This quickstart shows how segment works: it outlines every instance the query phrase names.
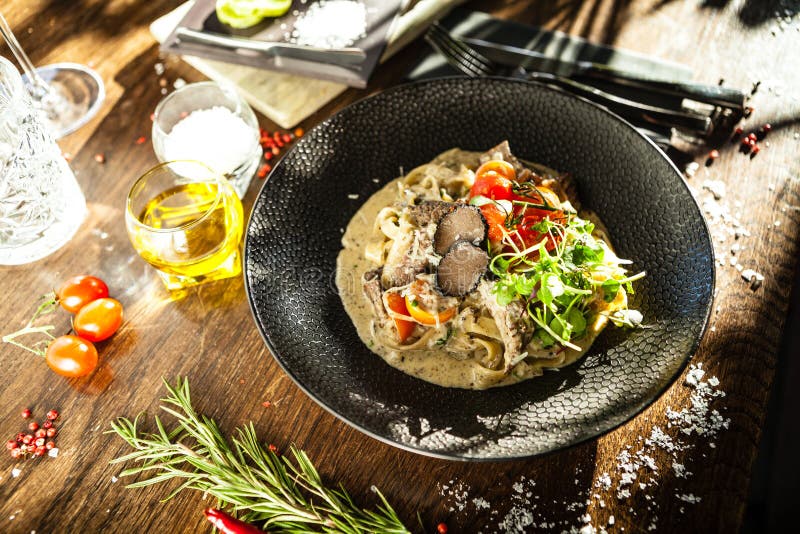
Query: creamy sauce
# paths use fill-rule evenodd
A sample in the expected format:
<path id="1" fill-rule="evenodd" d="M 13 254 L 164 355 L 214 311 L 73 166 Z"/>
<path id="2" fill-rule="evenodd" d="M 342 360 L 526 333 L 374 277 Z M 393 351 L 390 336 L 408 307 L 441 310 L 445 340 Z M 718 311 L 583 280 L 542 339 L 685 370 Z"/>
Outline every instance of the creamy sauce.
<path id="1" fill-rule="evenodd" d="M 345 309 L 357 330 L 359 337 L 371 351 L 379 355 L 390 365 L 410 375 L 441 386 L 471 389 L 482 389 L 513 384 L 542 374 L 544 369 L 562 367 L 573 363 L 585 353 L 607 322 L 605 317 L 598 315 L 587 325 L 587 334 L 581 339 L 572 342 L 582 350 L 565 349 L 564 359 L 556 358 L 555 362 L 537 360 L 532 366 L 534 371 L 521 378 L 512 373 L 505 377 L 503 371 L 488 370 L 473 359 L 459 360 L 443 349 L 397 350 L 379 343 L 374 339 L 373 332 L 375 318 L 371 305 L 363 291 L 361 282 L 364 274 L 377 266 L 364 257 L 365 246 L 376 237 L 373 226 L 379 211 L 397 200 L 401 177 L 388 183 L 365 202 L 350 221 L 342 238 L 343 248 L 337 258 L 336 284 Z M 460 160 L 473 167 L 479 153 L 456 151 L 456 154 L 446 153 L 449 162 L 461 156 Z M 603 228 L 596 216 L 582 212 L 581 216 L 593 221 L 599 228 Z M 441 157 L 433 162 L 441 161 Z"/>

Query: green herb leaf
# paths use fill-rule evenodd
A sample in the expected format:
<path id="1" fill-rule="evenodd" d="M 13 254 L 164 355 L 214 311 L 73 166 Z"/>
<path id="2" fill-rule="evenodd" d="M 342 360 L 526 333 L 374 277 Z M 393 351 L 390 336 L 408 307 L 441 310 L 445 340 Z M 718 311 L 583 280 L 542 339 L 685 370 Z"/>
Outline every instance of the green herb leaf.
<path id="1" fill-rule="evenodd" d="M 612 302 L 616 297 L 620 288 L 620 283 L 614 279 L 610 279 L 603 282 L 601 286 L 603 293 L 603 297 L 605 302 Z"/>
<path id="2" fill-rule="evenodd" d="M 548 333 L 544 329 L 538 328 L 535 333 L 534 336 L 541 341 L 543 348 L 549 348 L 555 345 L 555 339 Z"/>

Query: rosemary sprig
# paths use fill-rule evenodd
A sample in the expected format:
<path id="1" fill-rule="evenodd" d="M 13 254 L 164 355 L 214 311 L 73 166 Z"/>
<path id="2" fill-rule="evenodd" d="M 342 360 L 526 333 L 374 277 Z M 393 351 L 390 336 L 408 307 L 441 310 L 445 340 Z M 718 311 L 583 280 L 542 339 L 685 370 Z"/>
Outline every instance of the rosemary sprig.
<path id="1" fill-rule="evenodd" d="M 174 386 L 163 380 L 170 395 L 162 399 L 162 410 L 177 418 L 177 426 L 168 430 L 160 418 L 155 415 L 156 433 L 140 432 L 138 426 L 142 413 L 132 421 L 123 417 L 112 423 L 110 433 L 116 433 L 136 451 L 115 459 L 110 463 L 137 462 L 138 466 L 126 469 L 119 475 L 124 477 L 147 473 L 151 477 L 129 484 L 128 488 L 142 487 L 178 479 L 184 481 L 163 500 L 168 500 L 184 489 L 194 489 L 210 495 L 244 519 L 272 532 L 291 533 L 317 532 L 358 534 L 372 532 L 404 534 L 409 532 L 380 491 L 373 487 L 381 502 L 376 511 L 359 508 L 342 486 L 335 490 L 326 486 L 305 452 L 292 445 L 290 449 L 291 457 L 277 454 L 259 441 L 252 423 L 238 429 L 230 440 L 225 438 L 214 420 L 197 413 L 192 406 L 188 380 L 178 378 Z"/>

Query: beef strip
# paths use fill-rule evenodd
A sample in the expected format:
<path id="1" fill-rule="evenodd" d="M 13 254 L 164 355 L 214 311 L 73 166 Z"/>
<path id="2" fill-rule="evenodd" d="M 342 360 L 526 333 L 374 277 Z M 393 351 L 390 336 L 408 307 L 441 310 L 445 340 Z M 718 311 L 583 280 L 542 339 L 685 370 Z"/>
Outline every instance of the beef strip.
<path id="1" fill-rule="evenodd" d="M 479 294 L 496 323 L 505 347 L 504 356 L 504 371 L 507 375 L 511 370 L 511 362 L 521 354 L 524 343 L 524 338 L 528 335 L 530 327 L 524 319 L 526 311 L 522 302 L 515 300 L 504 307 L 497 303 L 495 296 L 491 290 L 491 284 L 484 279 L 478 286 Z"/>
<path id="2" fill-rule="evenodd" d="M 431 247 L 431 239 L 425 230 L 421 229 L 415 233 L 406 246 L 397 252 L 391 250 L 386 260 L 381 278 L 384 288 L 389 288 L 403 286 L 413 282 L 417 275 L 425 272 L 429 261 L 425 253 L 427 249 Z"/>
<path id="3" fill-rule="evenodd" d="M 384 306 L 382 297 L 383 291 L 381 285 L 381 275 L 383 268 L 379 267 L 364 274 L 362 280 L 362 290 L 373 308 L 377 323 L 379 327 L 384 327 L 389 318 Z"/>
<path id="4" fill-rule="evenodd" d="M 481 155 L 479 159 L 481 164 L 491 160 L 501 160 L 510 163 L 514 168 L 517 173 L 519 173 L 523 170 L 523 166 L 515 156 L 511 152 L 508 141 L 506 140 Z"/>

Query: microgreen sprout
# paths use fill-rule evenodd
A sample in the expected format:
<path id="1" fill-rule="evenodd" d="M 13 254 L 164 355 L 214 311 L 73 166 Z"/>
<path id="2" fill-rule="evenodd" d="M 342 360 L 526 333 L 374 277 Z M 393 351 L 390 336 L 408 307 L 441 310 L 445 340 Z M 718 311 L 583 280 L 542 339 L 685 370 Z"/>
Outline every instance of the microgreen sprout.
<path id="1" fill-rule="evenodd" d="M 555 345 L 580 350 L 574 341 L 586 335 L 588 320 L 593 314 L 600 313 L 607 316 L 615 325 L 633 327 L 641 325 L 643 315 L 635 310 L 628 310 L 626 295 L 634 292 L 631 283 L 645 276 L 644 272 L 631 275 L 621 266 L 630 262 L 619 259 L 605 242 L 594 235 L 595 225 L 567 210 L 563 218 L 544 218 L 529 228 L 541 235 L 542 239 L 533 245 L 525 246 L 518 229 L 504 233 L 501 250 L 493 255 L 488 267 L 497 278 L 493 291 L 499 304 L 504 306 L 517 299 L 523 302 L 534 327 L 534 337 L 544 349 Z M 525 206 L 554 211 L 539 192 L 543 205 L 514 201 Z M 597 312 L 593 303 L 599 300 L 605 302 L 607 311 Z"/>

